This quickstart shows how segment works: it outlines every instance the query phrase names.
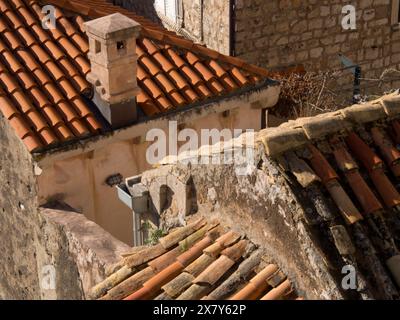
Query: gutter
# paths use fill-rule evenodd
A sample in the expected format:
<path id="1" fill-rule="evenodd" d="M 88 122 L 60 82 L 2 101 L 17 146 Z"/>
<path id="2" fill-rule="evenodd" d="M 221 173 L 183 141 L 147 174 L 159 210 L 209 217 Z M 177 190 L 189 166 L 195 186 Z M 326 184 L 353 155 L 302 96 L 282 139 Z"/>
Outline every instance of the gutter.
<path id="1" fill-rule="evenodd" d="M 126 182 L 116 186 L 117 193 L 118 197 L 126 206 L 132 210 L 133 218 L 133 242 L 135 247 L 144 245 L 144 239 L 142 227 L 142 216 L 150 211 L 149 200 L 149 193 L 147 189 L 141 182 L 141 176 L 138 176 L 127 179 Z"/>
<path id="2" fill-rule="evenodd" d="M 53 145 L 45 147 L 31 154 L 36 161 L 40 162 L 49 155 L 53 155 L 57 153 L 62 153 L 74 149 L 86 149 L 87 143 L 94 142 L 109 137 L 118 135 L 118 133 L 138 125 L 144 125 L 150 122 L 172 117 L 178 114 L 184 114 L 184 112 L 206 108 L 219 103 L 225 100 L 228 101 L 258 92 L 259 92 L 272 87 L 278 87 L 281 85 L 278 81 L 267 78 L 262 81 L 253 85 L 244 87 L 222 96 L 213 97 L 209 99 L 201 101 L 155 115 L 157 116 L 149 118 L 144 118 L 129 126 L 112 131 L 106 131 L 97 135 L 77 138 L 67 142 L 65 142 L 60 145 Z M 279 93 L 277 97 L 279 99 Z"/>

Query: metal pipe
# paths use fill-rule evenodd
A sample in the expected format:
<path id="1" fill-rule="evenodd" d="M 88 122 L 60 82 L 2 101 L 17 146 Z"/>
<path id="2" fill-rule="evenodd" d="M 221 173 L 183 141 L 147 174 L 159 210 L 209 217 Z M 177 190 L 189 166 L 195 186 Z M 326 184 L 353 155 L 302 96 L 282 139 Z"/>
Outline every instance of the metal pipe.
<path id="1" fill-rule="evenodd" d="M 118 198 L 127 206 L 132 210 L 133 216 L 133 242 L 134 246 L 142 246 L 144 241 L 143 236 L 141 225 L 141 214 L 142 213 L 137 210 L 135 212 L 135 200 L 129 192 L 129 191 L 125 184 L 121 184 L 116 187 L 117 188 Z"/>

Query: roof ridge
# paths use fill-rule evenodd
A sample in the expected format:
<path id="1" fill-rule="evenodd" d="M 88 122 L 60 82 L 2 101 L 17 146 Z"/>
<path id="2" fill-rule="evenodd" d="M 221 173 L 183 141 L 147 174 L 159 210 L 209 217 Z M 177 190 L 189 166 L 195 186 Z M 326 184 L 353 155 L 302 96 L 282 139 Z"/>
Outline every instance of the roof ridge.
<path id="1" fill-rule="evenodd" d="M 147 37 L 180 47 L 191 50 L 196 53 L 207 56 L 213 59 L 217 59 L 222 62 L 227 63 L 249 72 L 265 77 L 269 77 L 275 73 L 255 65 L 250 64 L 239 58 L 222 54 L 217 51 L 195 43 L 191 40 L 185 38 L 173 32 L 163 28 L 157 25 L 146 18 L 128 10 L 103 0 L 101 3 L 109 9 L 113 9 L 133 19 L 138 19 L 146 22 L 149 25 L 144 26 L 142 22 L 138 21 L 137 22 L 142 25 L 142 35 Z M 86 4 L 75 0 L 39 0 L 42 3 L 48 3 L 53 4 L 65 9 L 81 14 L 83 8 L 88 9 L 82 14 L 94 18 L 101 17 L 109 13 L 98 8 L 86 7 Z M 289 70 L 301 71 L 304 69 L 300 66 L 289 67 Z M 29 3 L 36 2 L 37 0 L 30 0 Z M 151 25 L 155 25 L 152 28 Z"/>
<path id="2" fill-rule="evenodd" d="M 307 144 L 312 140 L 322 139 L 331 134 L 343 132 L 353 129 L 357 126 L 370 122 L 378 121 L 387 118 L 394 118 L 400 114 L 400 92 L 398 90 L 393 93 L 385 95 L 375 100 L 361 104 L 356 104 L 340 110 L 322 114 L 312 117 L 305 117 L 283 123 L 278 127 L 264 129 L 257 134 L 257 141 L 262 143 L 268 156 L 274 157 L 288 151 L 302 146 Z"/>

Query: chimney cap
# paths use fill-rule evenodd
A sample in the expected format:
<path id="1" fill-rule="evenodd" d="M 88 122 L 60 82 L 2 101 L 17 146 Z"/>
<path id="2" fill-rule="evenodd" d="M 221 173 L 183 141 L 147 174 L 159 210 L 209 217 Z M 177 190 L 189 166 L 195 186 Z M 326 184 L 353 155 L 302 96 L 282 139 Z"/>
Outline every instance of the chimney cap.
<path id="1" fill-rule="evenodd" d="M 141 25 L 135 21 L 119 13 L 115 13 L 110 15 L 86 22 L 85 23 L 85 29 L 87 33 L 90 33 L 102 39 L 107 40 L 114 39 L 127 38 L 134 34 L 138 35 L 141 29 Z"/>

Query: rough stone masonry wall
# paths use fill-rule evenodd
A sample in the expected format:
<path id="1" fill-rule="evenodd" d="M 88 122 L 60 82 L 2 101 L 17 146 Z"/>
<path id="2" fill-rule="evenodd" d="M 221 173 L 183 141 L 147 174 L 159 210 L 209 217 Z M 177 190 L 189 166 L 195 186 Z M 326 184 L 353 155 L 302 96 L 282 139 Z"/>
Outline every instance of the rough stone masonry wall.
<path id="1" fill-rule="evenodd" d="M 169 25 L 169 22 L 163 21 L 163 17 L 158 15 L 154 8 L 154 4 L 155 0 L 112 0 L 114 4 L 119 5 L 129 10 L 133 11 L 165 26 L 166 28 L 171 29 L 196 42 L 201 43 L 222 53 L 229 54 L 230 46 L 229 31 L 230 27 L 229 4 L 230 0 L 182 0 L 183 18 L 183 26 L 178 25 L 174 26 Z"/>
<path id="2" fill-rule="evenodd" d="M 192 39 L 198 42 L 202 42 L 202 23 L 201 0 L 182 0 L 183 12 L 183 19 L 184 29 Z"/>
<path id="3" fill-rule="evenodd" d="M 105 277 L 106 269 L 110 267 L 119 261 L 121 253 L 129 251 L 130 247 L 124 244 L 115 238 L 95 223 L 87 219 L 81 214 L 66 209 L 62 210 L 40 208 L 42 246 L 38 247 L 37 253 L 38 257 L 38 265 L 42 266 L 47 265 L 51 265 L 55 267 L 55 282 L 56 288 L 53 290 L 42 290 L 42 299 L 50 299 L 67 300 L 76 299 L 80 300 L 86 298 L 90 289 Z"/>
<path id="4" fill-rule="evenodd" d="M 236 166 L 215 164 L 205 165 L 186 165 L 182 163 L 174 164 L 175 160 L 166 160 L 164 164 L 173 163 L 160 168 L 145 172 L 142 176 L 142 181 L 149 181 L 158 175 L 164 176 L 167 170 L 173 179 L 177 178 L 181 181 L 188 181 L 190 187 L 189 197 L 192 198 L 190 212 L 205 216 L 210 219 L 216 218 L 225 226 L 242 234 L 246 234 L 251 241 L 265 250 L 268 262 L 275 263 L 280 266 L 294 284 L 299 295 L 308 299 L 335 299 L 352 298 L 339 289 L 341 266 L 336 265 L 335 258 L 335 248 L 330 247 L 315 240 L 315 233 L 305 221 L 303 208 L 275 164 L 265 157 L 263 147 L 258 147 L 255 155 L 257 167 L 247 175 L 237 175 Z M 183 199 L 189 194 L 176 192 L 173 197 L 177 199 Z M 321 252 L 330 252 L 332 256 L 328 257 Z M 215 159 L 224 154 L 212 154 Z M 170 203 L 175 203 L 173 198 Z M 170 212 L 167 207 L 165 212 Z"/>
<path id="5" fill-rule="evenodd" d="M 159 22 L 160 21 L 156 12 L 154 8 L 154 4 L 155 0 L 139 0 L 141 1 L 135 0 L 111 0 L 111 1 L 114 5 L 118 5 L 123 7 L 147 18 L 155 22 Z"/>
<path id="6" fill-rule="evenodd" d="M 183 16 L 183 27 L 174 30 L 191 39 L 196 42 L 201 43 L 224 54 L 230 55 L 230 39 L 229 35 L 230 31 L 230 0 L 182 0 Z"/>
<path id="7" fill-rule="evenodd" d="M 30 299 L 53 298 L 58 297 L 58 291 L 46 292 L 41 290 L 41 270 L 45 260 L 64 270 L 64 279 L 68 281 L 60 287 L 67 294 L 62 297 L 79 297 L 79 289 L 70 283 L 76 283 L 76 280 L 71 281 L 71 276 L 77 278 L 70 264 L 66 263 L 68 259 L 63 260 L 64 264 L 57 264 L 55 257 L 57 253 L 51 250 L 51 246 L 65 246 L 65 242 L 58 232 L 43 234 L 41 229 L 43 221 L 38 209 L 36 181 L 34 171 L 34 166 L 31 156 L 0 111 L 0 240 L 0 299 Z"/>
<path id="8" fill-rule="evenodd" d="M 34 299 L 40 297 L 39 282 L 36 261 L 36 256 L 34 248 L 37 241 L 36 235 L 38 228 L 37 222 L 35 179 L 30 155 L 21 141 L 15 134 L 0 111 L 0 237 L 0 299 Z"/>
<path id="9" fill-rule="evenodd" d="M 58 212 L 46 210 L 42 213 L 38 208 L 37 191 L 34 165 L 31 156 L 20 139 L 15 134 L 8 122 L 0 111 L 0 253 L 0 300 L 9 299 L 33 300 L 42 299 L 83 299 L 87 290 L 102 278 L 106 267 L 118 261 L 120 252 L 129 248 L 112 237 L 102 229 L 79 214 Z M 55 271 L 55 289 L 41 286 L 45 275 L 43 266 L 53 266 Z"/>
<path id="10" fill-rule="evenodd" d="M 355 62 L 362 65 L 363 78 L 379 78 L 384 70 L 388 68 L 398 68 L 400 60 L 400 31 L 392 28 L 391 22 L 392 0 L 360 0 L 356 1 L 332 0 L 236 0 L 235 19 L 235 55 L 248 61 L 267 68 L 277 68 L 292 64 L 303 64 L 311 70 L 330 70 L 342 67 L 337 54 L 342 53 Z M 341 23 L 343 16 L 342 9 L 347 3 L 355 6 L 357 10 L 357 30 L 343 30 Z M 344 77 L 348 71 L 337 82 L 352 90 L 351 76 Z M 377 83 L 363 82 L 372 86 L 376 87 L 368 90 L 372 92 L 377 88 Z M 395 81 L 392 85 L 399 87 L 400 81 Z"/>
<path id="11" fill-rule="evenodd" d="M 224 54 L 229 55 L 230 53 L 230 9 L 229 0 L 203 0 L 203 40 L 204 44 Z M 219 35 L 221 34 L 228 35 L 222 38 Z"/>
<path id="12" fill-rule="evenodd" d="M 393 68 L 398 69 L 400 61 L 400 28 L 392 28 L 392 0 L 386 0 L 235 0 L 235 7 L 231 23 L 229 13 L 230 0 L 182 0 L 183 12 L 183 29 L 174 29 L 197 42 L 202 43 L 225 54 L 230 54 L 230 23 L 234 24 L 233 54 L 249 62 L 270 69 L 278 69 L 295 64 L 304 64 L 308 70 L 334 70 L 343 67 L 338 57 L 340 52 L 362 66 L 362 77 L 366 79 L 379 79 L 385 69 Z M 400 74 L 395 73 L 380 87 L 378 82 L 362 81 L 363 94 L 381 94 L 390 88 L 400 87 Z M 336 75 L 333 84 L 337 92 L 351 99 L 353 87 L 353 75 L 347 70 Z M 347 4 L 355 5 L 357 12 L 357 30 L 344 30 L 341 25 L 343 16 L 342 9 Z M 133 0 L 113 0 L 129 9 L 138 11 L 151 18 L 154 14 L 151 9 L 143 10 L 135 7 Z M 139 1 L 150 8 L 154 0 Z"/>

